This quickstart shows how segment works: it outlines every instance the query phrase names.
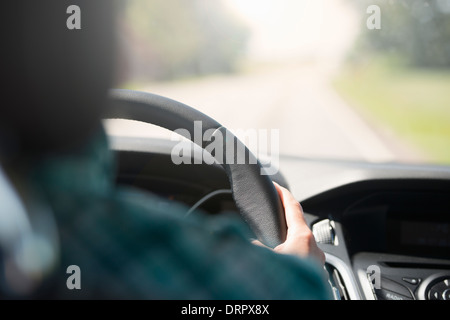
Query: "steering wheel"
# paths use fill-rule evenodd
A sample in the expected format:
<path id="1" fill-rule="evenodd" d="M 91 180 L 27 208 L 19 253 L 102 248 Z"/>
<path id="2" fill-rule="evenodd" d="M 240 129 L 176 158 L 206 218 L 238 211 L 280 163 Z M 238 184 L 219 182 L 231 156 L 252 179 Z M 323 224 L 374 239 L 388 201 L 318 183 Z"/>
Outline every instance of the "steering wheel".
<path id="1" fill-rule="evenodd" d="M 134 120 L 149 123 L 171 130 L 184 129 L 190 133 L 186 137 L 204 149 L 205 145 L 204 140 L 208 140 L 226 137 L 225 146 L 236 146 L 235 150 L 243 150 L 245 154 L 244 163 L 237 161 L 238 152 L 234 152 L 234 161 L 220 161 L 229 179 L 234 201 L 241 215 L 260 241 L 272 248 L 285 241 L 287 228 L 283 208 L 277 192 L 269 176 L 261 174 L 262 167 L 260 163 L 244 144 L 229 131 L 212 118 L 193 108 L 181 103 L 158 95 L 137 91 L 121 89 L 112 89 L 109 93 L 110 105 L 104 117 Z M 196 121 L 201 121 L 202 137 L 206 135 L 208 139 L 195 139 L 194 131 L 200 129 L 194 125 Z"/>

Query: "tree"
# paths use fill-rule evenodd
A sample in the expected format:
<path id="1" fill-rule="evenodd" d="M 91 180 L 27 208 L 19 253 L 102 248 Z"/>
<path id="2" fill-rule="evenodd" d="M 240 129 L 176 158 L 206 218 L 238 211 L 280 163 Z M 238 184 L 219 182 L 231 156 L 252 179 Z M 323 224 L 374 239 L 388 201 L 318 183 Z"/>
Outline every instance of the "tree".
<path id="1" fill-rule="evenodd" d="M 396 1 L 384 0 L 364 0 L 354 2 L 363 13 L 367 7 L 374 4 L 379 6 L 381 10 L 381 29 L 369 30 L 365 25 L 366 21 L 363 19 L 364 26 L 358 44 L 358 51 L 369 52 L 393 53 L 397 55 L 408 64 L 417 67 L 444 68 L 450 68 L 450 0 L 400 0 Z"/>
<path id="2" fill-rule="evenodd" d="M 227 10 L 220 0 L 128 0 L 122 25 L 126 30 L 129 44 L 133 46 L 133 50 L 137 52 L 131 70 L 135 77 L 150 79 L 173 79 L 179 77 L 221 72 L 231 72 L 235 69 L 236 63 L 244 51 L 248 37 L 247 29 Z"/>

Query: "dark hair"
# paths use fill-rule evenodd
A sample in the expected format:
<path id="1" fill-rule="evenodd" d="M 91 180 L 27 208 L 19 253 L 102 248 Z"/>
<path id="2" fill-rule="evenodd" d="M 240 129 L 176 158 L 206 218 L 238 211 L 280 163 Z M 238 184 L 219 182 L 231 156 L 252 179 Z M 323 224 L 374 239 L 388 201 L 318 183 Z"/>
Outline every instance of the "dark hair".
<path id="1" fill-rule="evenodd" d="M 0 74 L 2 78 L 0 112 L 0 157 L 7 158 L 13 155 L 38 156 L 50 153 L 73 152 L 82 146 L 99 126 L 101 114 L 106 105 L 106 94 L 112 83 L 114 73 L 115 53 L 115 25 L 113 0 L 41 0 L 37 1 L 15 0 L 2 5 L 0 12 L 1 46 Z M 68 29 L 74 13 L 68 9 L 72 4 L 80 8 L 80 29 Z"/>

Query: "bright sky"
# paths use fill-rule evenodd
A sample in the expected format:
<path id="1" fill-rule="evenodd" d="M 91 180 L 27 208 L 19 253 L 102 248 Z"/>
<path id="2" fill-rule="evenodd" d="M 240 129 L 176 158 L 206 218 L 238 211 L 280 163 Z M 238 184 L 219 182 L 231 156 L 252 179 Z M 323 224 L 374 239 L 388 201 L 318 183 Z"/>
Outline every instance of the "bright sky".
<path id="1" fill-rule="evenodd" d="M 324 58 L 328 61 L 335 61 L 340 59 L 353 41 L 358 31 L 358 23 L 357 16 L 348 2 L 344 0 L 226 0 L 230 7 L 249 24 L 252 30 L 252 37 L 249 52 L 250 56 L 254 59 L 268 60 L 298 57 L 319 59 Z"/>

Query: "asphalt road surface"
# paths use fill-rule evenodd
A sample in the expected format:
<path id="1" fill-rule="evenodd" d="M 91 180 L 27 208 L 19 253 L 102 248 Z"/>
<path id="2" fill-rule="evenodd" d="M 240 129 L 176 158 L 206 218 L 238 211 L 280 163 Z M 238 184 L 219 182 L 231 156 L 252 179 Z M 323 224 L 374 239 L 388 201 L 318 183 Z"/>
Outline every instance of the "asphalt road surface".
<path id="1" fill-rule="evenodd" d="M 169 97 L 189 105 L 214 118 L 223 125 L 232 130 L 264 129 L 268 132 L 274 129 L 279 130 L 279 153 L 288 155 L 310 157 L 360 160 L 374 162 L 386 162 L 410 160 L 418 155 L 393 137 L 382 136 L 367 119 L 363 119 L 334 91 L 330 83 L 331 73 L 313 64 L 297 64 L 280 67 L 268 67 L 243 74 L 210 76 L 205 78 L 153 84 L 138 89 Z M 107 129 L 110 134 L 117 135 L 163 137 L 171 137 L 170 133 L 158 128 L 113 120 L 107 123 Z M 267 151 L 274 150 L 269 146 Z"/>

